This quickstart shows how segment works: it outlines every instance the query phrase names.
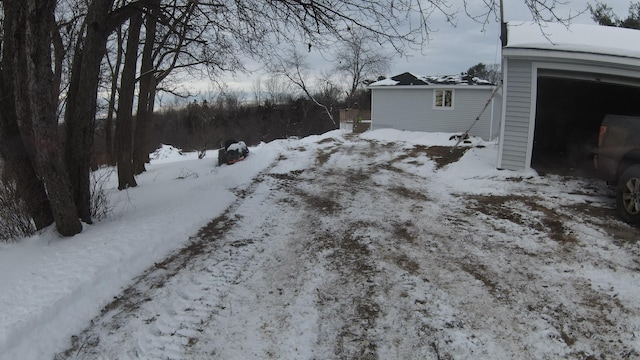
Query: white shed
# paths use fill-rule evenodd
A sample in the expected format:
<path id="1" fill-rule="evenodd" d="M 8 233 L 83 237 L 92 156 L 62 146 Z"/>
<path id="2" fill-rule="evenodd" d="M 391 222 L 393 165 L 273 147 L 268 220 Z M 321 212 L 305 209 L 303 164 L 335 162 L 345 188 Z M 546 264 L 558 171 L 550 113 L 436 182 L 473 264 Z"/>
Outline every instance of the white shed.
<path id="1" fill-rule="evenodd" d="M 444 76 L 418 76 L 408 73 L 404 73 L 371 84 L 371 125 L 372 129 L 387 128 L 393 128 L 401 130 L 433 132 L 462 133 L 470 127 L 489 101 L 488 107 L 470 131 L 470 135 L 480 137 L 486 140 L 490 140 L 498 136 L 501 105 L 500 107 L 500 96 L 491 97 L 492 92 L 496 89 L 495 85 L 483 80 L 460 75 Z"/>
<path id="2" fill-rule="evenodd" d="M 503 88 L 503 102 L 498 161 L 498 168 L 517 170 L 531 168 L 542 170 L 557 167 L 584 172 L 592 172 L 591 149 L 597 145 L 599 126 L 605 114 L 640 115 L 640 31 L 605 26 L 573 24 L 569 27 L 559 24 L 509 23 L 506 27 L 506 45 L 502 48 Z"/>

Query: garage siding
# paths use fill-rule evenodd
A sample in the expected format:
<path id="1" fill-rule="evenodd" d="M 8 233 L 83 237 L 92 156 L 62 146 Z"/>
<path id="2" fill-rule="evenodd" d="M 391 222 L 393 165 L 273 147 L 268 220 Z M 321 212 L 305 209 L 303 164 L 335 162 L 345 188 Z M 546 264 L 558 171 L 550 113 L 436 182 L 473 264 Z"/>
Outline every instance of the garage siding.
<path id="1" fill-rule="evenodd" d="M 528 166 L 526 162 L 529 133 L 529 126 L 531 113 L 532 71 L 532 65 L 531 61 L 510 59 L 508 63 L 505 92 L 505 119 L 503 139 L 503 149 L 501 162 L 502 168 L 513 170 L 522 169 Z"/>
<path id="2" fill-rule="evenodd" d="M 465 85 L 460 86 L 421 88 L 397 88 L 392 87 L 372 88 L 372 125 L 373 129 L 386 128 L 393 128 L 401 130 L 431 132 L 462 133 L 470 127 L 486 103 L 492 92 L 492 88 L 469 88 Z M 499 119 L 501 106 L 499 104 L 493 107 L 489 106 L 480 119 L 471 129 L 470 134 L 488 140 L 495 137 L 499 124 L 497 120 L 491 125 L 492 110 L 495 119 Z M 437 89 L 454 89 L 454 108 L 445 110 L 433 109 L 433 91 Z"/>

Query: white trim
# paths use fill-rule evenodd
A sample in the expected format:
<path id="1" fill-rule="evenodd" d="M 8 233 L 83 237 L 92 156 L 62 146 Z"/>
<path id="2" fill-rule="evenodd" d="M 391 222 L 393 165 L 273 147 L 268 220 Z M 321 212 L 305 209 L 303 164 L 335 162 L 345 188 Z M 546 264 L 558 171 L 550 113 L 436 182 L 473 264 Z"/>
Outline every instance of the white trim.
<path id="1" fill-rule="evenodd" d="M 620 65 L 634 67 L 640 67 L 640 59 L 635 57 L 630 57 L 581 52 L 573 51 L 551 50 L 547 50 L 524 48 L 502 48 L 503 57 L 519 57 L 534 61 L 537 59 L 572 60 L 577 60 Z"/>
<path id="2" fill-rule="evenodd" d="M 508 91 L 507 71 L 506 70 L 508 66 L 508 59 L 503 56 L 502 61 L 502 101 L 501 107 L 502 109 L 500 118 L 500 128 L 498 146 L 498 158 L 496 164 L 497 169 L 504 169 L 502 162 L 503 158 L 504 146 L 504 139 L 506 112 L 506 107 Z"/>
<path id="3" fill-rule="evenodd" d="M 634 71 L 604 66 L 597 66 L 582 64 L 552 63 L 537 61 L 532 62 L 537 65 L 537 68 L 543 70 L 553 70 L 566 71 L 572 73 L 565 76 L 561 73 L 552 75 L 553 77 L 565 79 L 572 79 L 592 81 L 613 84 L 627 85 L 639 87 L 640 85 L 640 71 Z M 617 77 L 616 79 L 610 78 L 601 79 L 597 78 L 591 78 L 587 76 L 580 76 L 580 74 L 607 75 Z M 625 81 L 624 78 L 629 78 L 638 79 L 639 81 Z"/>
<path id="4" fill-rule="evenodd" d="M 447 87 L 440 87 L 436 88 L 433 88 L 433 97 L 432 108 L 433 110 L 437 110 L 448 111 L 455 110 L 455 89 Z M 442 92 L 443 90 L 442 106 L 437 106 L 436 103 L 437 92 L 441 90 Z M 445 106 L 445 100 L 446 96 L 445 95 L 447 91 L 451 91 L 451 106 Z"/>
<path id="5" fill-rule="evenodd" d="M 541 61 L 532 61 L 531 96 L 530 109 L 529 130 L 525 164 L 525 169 L 530 169 L 533 150 L 537 110 L 537 87 L 539 74 L 540 70 L 562 70 L 572 72 L 579 72 L 636 78 L 640 78 L 640 72 L 636 72 L 633 75 L 632 72 L 619 69 L 601 66 L 597 66 L 578 64 L 557 63 Z M 565 78 L 571 78 L 570 75 Z M 625 83 L 621 81 L 620 83 Z"/>
<path id="6" fill-rule="evenodd" d="M 537 105 L 537 83 L 539 63 L 532 62 L 531 67 L 531 88 L 529 125 L 528 134 L 527 147 L 525 159 L 524 169 L 527 170 L 531 168 L 531 162 L 532 158 L 534 137 L 535 129 L 535 124 Z"/>

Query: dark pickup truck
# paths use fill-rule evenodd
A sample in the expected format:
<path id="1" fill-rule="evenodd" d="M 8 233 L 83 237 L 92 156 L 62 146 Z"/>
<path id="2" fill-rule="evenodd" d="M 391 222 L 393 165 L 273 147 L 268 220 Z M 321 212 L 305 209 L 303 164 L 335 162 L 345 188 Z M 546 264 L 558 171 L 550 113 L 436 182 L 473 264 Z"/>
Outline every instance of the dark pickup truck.
<path id="1" fill-rule="evenodd" d="M 594 150 L 594 166 L 602 178 L 616 187 L 616 199 L 618 211 L 623 219 L 630 224 L 640 224 L 640 116 L 606 115 L 601 124 L 598 142 L 598 148 Z"/>

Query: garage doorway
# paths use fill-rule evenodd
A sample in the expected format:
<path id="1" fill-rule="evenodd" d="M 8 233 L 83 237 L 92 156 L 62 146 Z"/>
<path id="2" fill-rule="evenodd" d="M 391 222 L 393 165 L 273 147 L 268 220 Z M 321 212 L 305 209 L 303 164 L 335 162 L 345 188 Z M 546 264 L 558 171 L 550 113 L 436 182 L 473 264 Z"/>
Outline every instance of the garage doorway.
<path id="1" fill-rule="evenodd" d="M 550 173 L 586 177 L 595 177 L 592 158 L 592 150 L 597 144 L 600 123 L 606 114 L 640 115 L 640 84 L 635 84 L 633 80 L 608 78 L 603 82 L 600 74 L 576 73 L 566 78 L 567 72 L 561 76 L 550 71 L 540 71 L 537 83 L 536 116 L 531 167 L 541 174 Z"/>

